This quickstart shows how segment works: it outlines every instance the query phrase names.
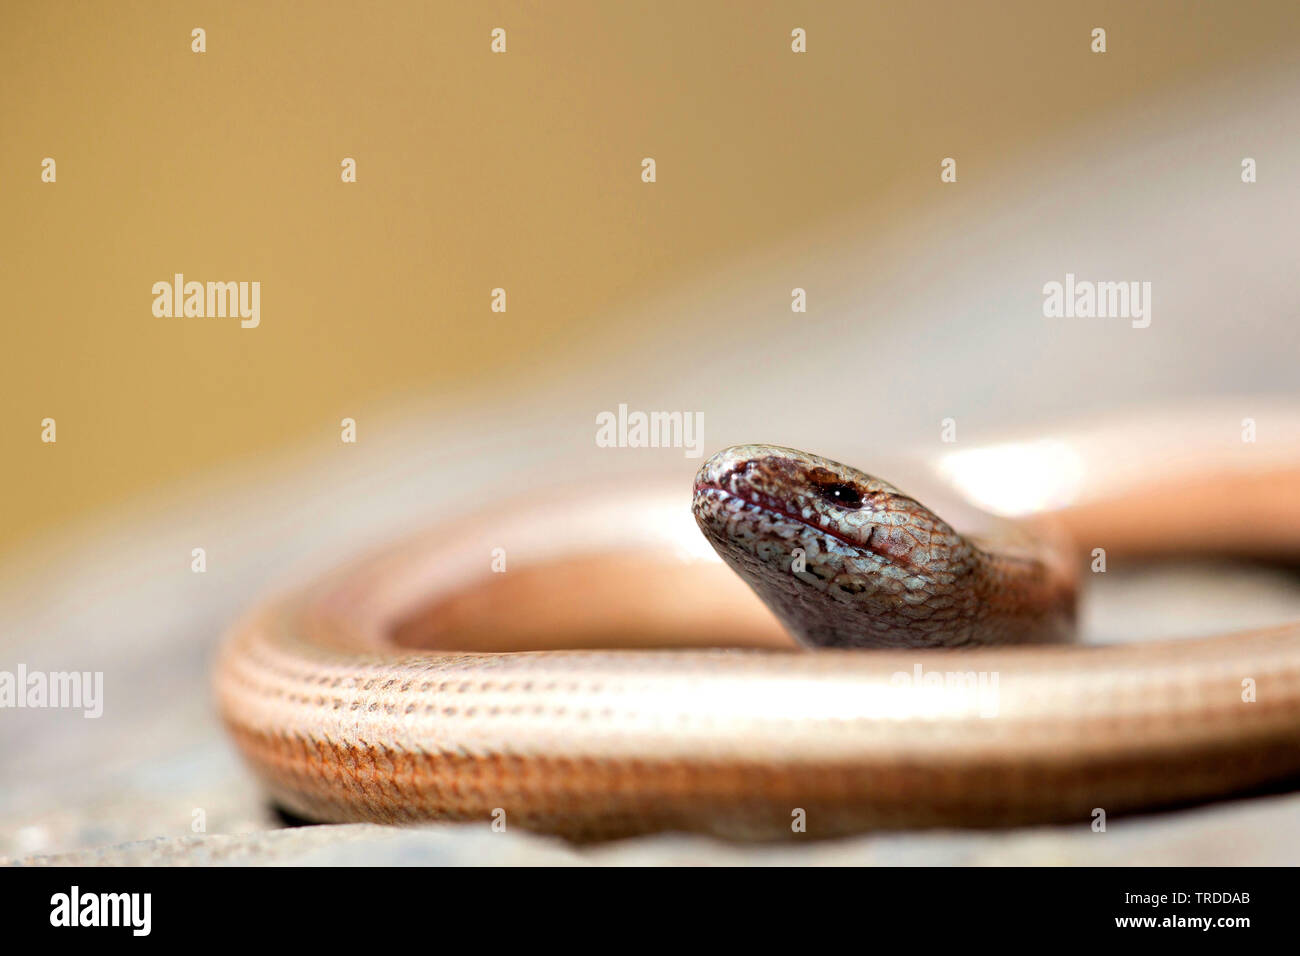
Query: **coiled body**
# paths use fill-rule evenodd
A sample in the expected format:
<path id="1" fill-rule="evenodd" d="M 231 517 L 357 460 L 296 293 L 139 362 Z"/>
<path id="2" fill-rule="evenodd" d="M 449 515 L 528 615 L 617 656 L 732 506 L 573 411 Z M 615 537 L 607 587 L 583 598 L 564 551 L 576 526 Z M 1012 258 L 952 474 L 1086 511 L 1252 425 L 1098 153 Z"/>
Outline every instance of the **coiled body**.
<path id="1" fill-rule="evenodd" d="M 1096 809 L 1116 813 L 1204 799 L 1300 775 L 1300 627 L 1134 646 L 1026 646 L 1060 641 L 1073 608 L 1072 561 L 1057 545 L 1016 531 L 975 544 L 891 486 L 823 459 L 769 446 L 743 446 L 715 457 L 696 478 L 695 514 L 708 539 L 808 649 L 800 649 L 721 563 L 703 559 L 683 495 L 651 489 L 503 509 L 407 542 L 253 612 L 234 629 L 221 654 L 215 678 L 223 717 L 240 748 L 280 803 L 305 818 L 327 821 L 491 820 L 586 840 L 663 829 L 696 830 L 743 838 L 840 834 L 873 827 L 1090 822 Z M 490 571 L 494 546 L 510 561 L 504 574 Z"/>

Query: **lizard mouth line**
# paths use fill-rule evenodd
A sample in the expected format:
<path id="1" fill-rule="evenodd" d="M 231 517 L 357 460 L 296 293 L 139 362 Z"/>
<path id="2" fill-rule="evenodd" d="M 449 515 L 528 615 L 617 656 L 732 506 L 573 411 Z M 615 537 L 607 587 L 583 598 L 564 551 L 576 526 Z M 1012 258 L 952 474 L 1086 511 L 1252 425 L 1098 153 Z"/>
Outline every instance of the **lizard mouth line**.
<path id="1" fill-rule="evenodd" d="M 715 483 L 699 483 L 695 489 L 697 495 L 703 492 L 716 492 L 725 498 L 741 502 L 745 507 L 758 509 L 773 517 L 778 517 L 799 525 L 811 531 L 824 535 L 858 551 L 869 553 L 892 565 L 916 570 L 910 562 L 901 560 L 887 551 L 872 545 L 879 527 L 872 525 L 866 542 L 855 540 L 836 530 L 815 524 L 787 509 L 771 496 L 758 492 L 752 493 L 753 497 L 726 489 Z"/>

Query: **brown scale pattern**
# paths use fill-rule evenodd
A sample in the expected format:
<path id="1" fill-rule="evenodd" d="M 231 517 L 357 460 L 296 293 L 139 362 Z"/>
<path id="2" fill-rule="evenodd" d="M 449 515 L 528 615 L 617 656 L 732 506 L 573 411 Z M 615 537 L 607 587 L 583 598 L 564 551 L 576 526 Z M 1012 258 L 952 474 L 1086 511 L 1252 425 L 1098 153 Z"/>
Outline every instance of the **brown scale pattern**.
<path id="1" fill-rule="evenodd" d="M 276 800 L 305 818 L 330 821 L 490 821 L 494 809 L 504 808 L 509 824 L 588 840 L 665 829 L 703 831 L 736 838 L 790 837 L 792 810 L 805 809 L 811 837 L 877 828 L 1071 821 L 1088 826 L 1094 807 L 1115 813 L 1206 799 L 1300 775 L 1300 627 L 1178 642 L 1106 648 L 977 646 L 966 651 L 911 647 L 923 643 L 986 645 L 1007 637 L 1052 639 L 1074 596 L 1048 553 L 989 541 L 973 544 L 886 484 L 824 460 L 765 446 L 743 446 L 706 464 L 697 483 L 696 514 L 709 538 L 764 597 L 778 593 L 776 612 L 800 635 L 826 640 L 865 632 L 894 649 L 782 651 L 712 649 L 500 652 L 399 648 L 391 637 L 412 612 L 408 592 L 394 585 L 405 568 L 439 568 L 456 553 L 442 532 L 408 543 L 256 611 L 234 629 L 219 656 L 216 683 L 222 714 L 234 740 Z M 998 682 L 982 696 L 900 686 L 919 666 L 925 674 L 993 674 Z M 860 485 L 863 507 L 845 509 L 798 482 L 815 468 Z M 779 550 L 797 541 L 809 549 L 810 565 L 835 574 L 794 580 Z M 820 585 L 840 574 L 880 573 L 888 566 L 887 584 L 843 593 Z M 728 503 L 721 491 L 785 496 L 779 514 Z M 558 565 L 552 601 L 581 601 L 585 582 Z M 942 586 L 959 590 L 916 605 L 886 599 Z M 855 516 L 818 541 L 820 522 L 837 506 Z M 871 529 L 882 519 L 907 530 L 894 537 Z M 1241 699 L 1245 678 L 1255 681 L 1256 702 Z M 546 607 L 519 605 L 517 615 L 545 615 Z"/>

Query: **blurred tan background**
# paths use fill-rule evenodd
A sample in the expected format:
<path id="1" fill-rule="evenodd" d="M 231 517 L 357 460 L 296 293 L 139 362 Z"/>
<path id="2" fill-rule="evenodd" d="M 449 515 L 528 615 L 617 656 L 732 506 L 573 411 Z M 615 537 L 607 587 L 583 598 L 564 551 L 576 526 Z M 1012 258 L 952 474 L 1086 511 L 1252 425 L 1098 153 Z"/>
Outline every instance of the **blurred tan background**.
<path id="1" fill-rule="evenodd" d="M 869 834 L 854 842 L 771 851 L 657 841 L 587 853 L 520 835 L 485 837 L 472 825 L 429 834 L 318 826 L 287 834 L 219 728 L 209 691 L 211 655 L 229 623 L 269 591 L 415 527 L 567 480 L 599 492 L 654 471 L 680 482 L 684 523 L 693 461 L 679 449 L 597 448 L 594 415 L 617 407 L 702 413 L 704 455 L 741 440 L 793 444 L 881 473 L 899 451 L 941 452 L 940 421 L 954 418 L 961 449 L 1016 433 L 1049 438 L 1080 420 L 1110 435 L 1122 423 L 1135 456 L 1097 456 L 1100 470 L 1164 470 L 1180 450 L 1171 410 L 1241 452 L 1240 420 L 1259 422 L 1249 455 L 1295 454 L 1300 413 L 1300 313 L 1294 284 L 1300 200 L 1300 5 L 1293 3 L 548 3 L 7 3 L 0 6 L 0 411 L 0 667 L 103 672 L 103 719 L 53 709 L 0 712 L 0 856 L 104 862 L 353 861 L 372 862 L 562 862 L 1291 863 L 1300 858 L 1300 794 L 1117 820 L 1104 841 L 1069 826 L 989 833 Z M 1243 575 L 1203 567 L 1111 573 L 1088 583 L 1084 638 L 1123 641 L 1300 620 L 1296 579 L 1260 568 Z M 1042 286 L 1070 272 L 1088 280 L 1152 282 L 1153 322 L 1044 318 Z M 196 281 L 261 281 L 261 326 L 242 330 L 237 319 L 154 318 L 152 285 L 179 272 Z M 358 420 L 358 443 L 340 443 L 341 418 Z M 791 314 L 791 288 L 807 289 L 808 313 Z M 506 28 L 508 53 L 490 53 L 490 30 Z M 940 183 L 939 162 L 956 158 L 958 182 Z M 58 420 L 58 444 L 40 442 L 44 417 Z M 357 159 L 358 183 L 340 182 L 342 158 Z M 1259 182 L 1241 182 L 1242 158 L 1258 160 Z M 808 53 L 790 52 L 792 28 L 807 30 Z M 490 312 L 492 288 L 507 289 L 508 312 Z M 1096 26 L 1108 30 L 1105 55 L 1088 49 Z M 190 52 L 192 28 L 206 29 L 207 53 Z M 45 156 L 57 160 L 57 184 L 40 182 Z M 657 159 L 657 183 L 640 182 L 645 156 Z M 192 574 L 191 549 L 202 546 L 208 568 Z"/>
<path id="2" fill-rule="evenodd" d="M 643 330 L 689 346 L 702 320 L 744 337 L 755 316 L 627 309 L 796 235 L 885 234 L 930 206 L 991 189 L 989 176 L 1016 166 L 1028 146 L 1063 151 L 1105 140 L 1109 117 L 1242 71 L 1296 62 L 1300 9 L 1295 3 L 574 3 L 7 3 L 0 19 L 0 283 L 5 301 L 0 443 L 4 453 L 0 554 L 56 528 L 227 462 L 298 444 L 336 443 L 341 417 L 472 388 L 502 399 L 566 377 L 572 369 L 622 362 Z M 234 320 L 153 317 L 151 287 L 179 271 L 196 280 L 260 280 L 262 326 L 243 331 Z M 772 275 L 770 320 L 789 319 L 789 290 L 800 278 Z M 1241 149 L 1224 143 L 1222 175 L 1233 189 Z M 958 157 L 959 185 L 940 186 L 938 161 Z M 1089 52 L 1091 27 L 1108 29 L 1108 53 Z M 43 417 L 58 419 L 58 445 L 39 442 Z M 790 53 L 790 29 L 807 29 L 809 53 Z M 489 312 L 489 291 L 507 288 L 509 312 Z M 489 31 L 507 28 L 508 53 L 491 54 Z M 640 182 L 641 157 L 657 159 L 658 183 Z M 339 181 L 343 156 L 358 160 L 358 183 Z M 191 53 L 190 30 L 207 29 L 207 53 Z M 57 184 L 39 180 L 44 156 L 57 160 Z M 1284 172 L 1265 162 L 1257 195 Z M 881 316 L 861 313 L 858 326 L 882 325 Z"/>

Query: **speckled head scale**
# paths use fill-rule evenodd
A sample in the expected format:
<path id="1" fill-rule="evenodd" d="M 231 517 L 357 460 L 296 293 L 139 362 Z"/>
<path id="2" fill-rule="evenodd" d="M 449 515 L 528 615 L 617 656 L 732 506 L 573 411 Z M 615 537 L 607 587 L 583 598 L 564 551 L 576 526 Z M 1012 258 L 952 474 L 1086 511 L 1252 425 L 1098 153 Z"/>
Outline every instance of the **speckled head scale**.
<path id="1" fill-rule="evenodd" d="M 886 482 L 820 456 L 772 445 L 742 445 L 729 448 L 708 459 L 696 475 L 693 510 L 700 528 L 719 554 L 751 585 L 796 637 L 807 644 L 825 646 L 906 646 L 965 643 L 966 623 L 977 600 L 968 582 L 974 569 L 973 548 L 939 517 Z"/>

